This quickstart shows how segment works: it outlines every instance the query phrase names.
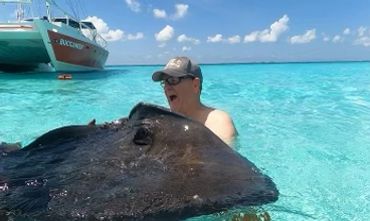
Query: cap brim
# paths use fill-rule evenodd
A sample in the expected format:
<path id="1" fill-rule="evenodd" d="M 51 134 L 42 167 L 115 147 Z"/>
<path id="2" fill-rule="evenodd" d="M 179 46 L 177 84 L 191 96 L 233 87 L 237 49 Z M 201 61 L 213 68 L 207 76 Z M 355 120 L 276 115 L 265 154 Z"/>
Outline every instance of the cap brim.
<path id="1" fill-rule="evenodd" d="M 168 76 L 177 77 L 181 77 L 189 75 L 189 74 L 181 72 L 175 71 L 177 70 L 166 69 L 165 70 L 157 71 L 153 73 L 152 77 L 153 81 L 159 81 L 163 80 L 166 75 Z"/>

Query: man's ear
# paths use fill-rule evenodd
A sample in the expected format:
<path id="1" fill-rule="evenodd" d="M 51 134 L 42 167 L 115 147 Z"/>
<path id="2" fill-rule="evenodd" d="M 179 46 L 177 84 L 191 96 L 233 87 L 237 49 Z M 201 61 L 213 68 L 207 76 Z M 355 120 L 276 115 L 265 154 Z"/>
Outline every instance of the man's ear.
<path id="1" fill-rule="evenodd" d="M 196 77 L 196 78 L 193 79 L 193 91 L 196 93 L 200 93 L 200 79 Z"/>

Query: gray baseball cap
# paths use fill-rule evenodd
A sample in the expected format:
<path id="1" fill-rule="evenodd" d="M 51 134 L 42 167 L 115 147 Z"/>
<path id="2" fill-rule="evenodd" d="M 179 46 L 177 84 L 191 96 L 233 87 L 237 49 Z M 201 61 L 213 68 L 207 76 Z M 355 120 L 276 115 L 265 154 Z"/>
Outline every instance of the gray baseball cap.
<path id="1" fill-rule="evenodd" d="M 176 57 L 172 59 L 171 59 L 164 68 L 163 70 L 160 70 L 153 73 L 152 77 L 153 81 L 159 81 L 163 80 L 166 75 L 169 76 L 178 77 L 191 76 L 199 78 L 202 83 L 203 80 L 202 73 L 200 68 L 198 64 L 194 63 L 187 57 Z"/>

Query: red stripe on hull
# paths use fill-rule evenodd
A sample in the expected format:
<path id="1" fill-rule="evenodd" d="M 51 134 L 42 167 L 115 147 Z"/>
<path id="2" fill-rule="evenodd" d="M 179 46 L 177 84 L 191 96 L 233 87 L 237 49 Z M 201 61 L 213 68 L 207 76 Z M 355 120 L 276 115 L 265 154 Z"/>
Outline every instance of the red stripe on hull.
<path id="1" fill-rule="evenodd" d="M 31 26 L 0 26 L 0 29 L 33 29 L 33 27 Z"/>
<path id="2" fill-rule="evenodd" d="M 83 41 L 73 38 L 69 36 L 58 33 L 48 30 L 48 33 L 55 56 L 57 61 L 71 64 L 84 66 L 98 68 L 103 68 L 108 55 L 108 53 L 105 49 Z"/>

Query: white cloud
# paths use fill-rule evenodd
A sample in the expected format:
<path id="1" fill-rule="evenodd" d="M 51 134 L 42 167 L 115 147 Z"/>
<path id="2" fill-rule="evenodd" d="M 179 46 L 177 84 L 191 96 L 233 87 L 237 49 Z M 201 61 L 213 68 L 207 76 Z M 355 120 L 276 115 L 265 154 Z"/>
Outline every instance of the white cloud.
<path id="1" fill-rule="evenodd" d="M 176 4 L 175 7 L 176 11 L 174 15 L 173 16 L 174 19 L 178 19 L 184 17 L 187 13 L 189 6 L 185 4 Z"/>
<path id="2" fill-rule="evenodd" d="M 249 34 L 245 35 L 244 40 L 245 43 L 257 41 L 264 42 L 276 42 L 281 34 L 287 30 L 288 30 L 288 26 L 289 18 L 286 14 L 284 16 L 277 21 L 276 21 L 272 24 L 271 25 L 269 29 L 267 29 L 260 31 L 255 31 Z"/>
<path id="3" fill-rule="evenodd" d="M 316 37 L 316 30 L 314 29 L 310 29 L 312 30 L 307 30 L 305 34 L 301 35 L 296 35 L 290 38 L 291 45 L 292 44 L 303 44 L 308 43 L 315 39 Z"/>
<path id="4" fill-rule="evenodd" d="M 116 41 L 121 40 L 124 36 L 124 31 L 120 30 L 121 29 L 111 30 L 109 27 L 102 19 L 95 16 L 89 16 L 85 19 L 84 20 L 92 22 L 96 28 L 98 33 L 106 40 L 109 41 Z"/>
<path id="5" fill-rule="evenodd" d="M 254 42 L 258 40 L 258 38 L 259 32 L 257 31 L 255 31 L 249 34 L 244 37 L 244 42 L 246 43 L 250 42 Z"/>
<path id="6" fill-rule="evenodd" d="M 370 45 L 370 37 L 366 36 L 362 36 L 364 37 L 361 37 L 355 40 L 355 44 L 362 45 L 366 47 L 369 47 Z"/>
<path id="7" fill-rule="evenodd" d="M 366 46 L 364 47 L 369 47 L 370 45 L 370 33 L 367 31 L 370 30 L 366 27 L 361 26 L 357 31 L 358 35 L 356 40 L 355 40 L 354 44 L 359 45 Z"/>
<path id="8" fill-rule="evenodd" d="M 367 28 L 362 26 L 358 28 L 358 36 L 360 37 L 364 36 L 367 30 Z"/>
<path id="9" fill-rule="evenodd" d="M 223 41 L 223 39 L 222 34 L 217 34 L 214 36 L 209 36 L 207 40 L 207 42 L 209 42 L 214 43 Z"/>
<path id="10" fill-rule="evenodd" d="M 140 7 L 141 7 L 139 2 L 136 0 L 125 0 L 126 3 L 131 10 L 135 12 L 140 12 Z"/>
<path id="11" fill-rule="evenodd" d="M 175 20 L 185 17 L 186 13 L 187 14 L 189 6 L 185 4 L 176 4 L 175 6 L 175 10 L 174 14 L 173 14 L 168 18 Z M 167 18 L 167 14 L 165 10 L 157 9 L 153 9 L 153 14 L 155 18 Z"/>
<path id="12" fill-rule="evenodd" d="M 240 43 L 241 39 L 239 35 L 235 35 L 235 36 L 230 37 L 226 40 L 231 44 L 233 44 Z"/>
<path id="13" fill-rule="evenodd" d="M 335 35 L 332 40 L 333 43 L 338 43 L 344 40 L 343 39 L 340 35 Z"/>
<path id="14" fill-rule="evenodd" d="M 168 25 L 166 25 L 161 31 L 155 34 L 155 38 L 157 41 L 162 42 L 162 43 L 170 40 L 174 35 L 174 31 L 173 27 L 172 27 Z"/>
<path id="15" fill-rule="evenodd" d="M 351 31 L 350 30 L 349 28 L 346 28 L 343 32 L 344 35 L 349 35 Z"/>
<path id="16" fill-rule="evenodd" d="M 182 42 L 190 42 L 196 45 L 200 43 L 200 40 L 186 36 L 187 35 L 183 34 L 177 37 L 177 41 L 181 43 Z"/>
<path id="17" fill-rule="evenodd" d="M 124 32 L 122 30 L 116 29 L 118 30 L 109 30 L 108 33 L 103 33 L 101 34 L 103 38 L 107 41 L 117 41 L 122 39 L 124 35 Z"/>
<path id="18" fill-rule="evenodd" d="M 217 34 L 213 36 L 208 36 L 207 41 L 207 42 L 212 43 L 225 42 L 230 44 L 234 44 L 242 42 L 241 41 L 241 37 L 239 35 L 235 35 L 224 39 L 222 34 Z"/>
<path id="19" fill-rule="evenodd" d="M 182 51 L 186 52 L 184 51 L 190 51 L 191 49 L 191 47 L 184 46 L 182 47 Z"/>
<path id="20" fill-rule="evenodd" d="M 157 9 L 153 9 L 153 13 L 155 18 L 166 18 L 167 16 L 166 11 L 164 10 Z"/>
<path id="21" fill-rule="evenodd" d="M 127 39 L 130 40 L 138 40 L 144 38 L 144 37 L 143 33 L 139 32 L 137 33 L 135 34 L 137 35 L 129 34 L 127 35 Z"/>
<path id="22" fill-rule="evenodd" d="M 270 30 L 264 30 L 262 33 L 260 38 L 261 42 L 273 42 L 277 41 L 278 37 L 284 32 L 288 29 L 287 23 L 289 22 L 289 19 L 287 15 L 284 15 L 284 16 L 270 26 Z"/>
<path id="23" fill-rule="evenodd" d="M 109 28 L 107 24 L 101 19 L 95 16 L 89 16 L 85 19 L 84 20 L 92 22 L 96 28 L 98 33 L 105 33 L 109 31 Z"/>
<path id="24" fill-rule="evenodd" d="M 326 42 L 330 41 L 330 37 L 325 33 L 322 33 L 322 39 L 325 43 Z"/>

